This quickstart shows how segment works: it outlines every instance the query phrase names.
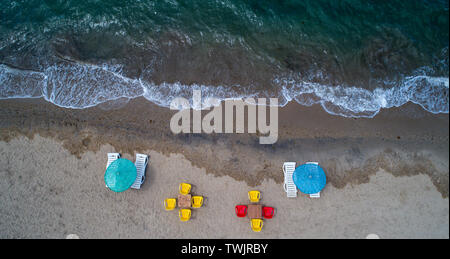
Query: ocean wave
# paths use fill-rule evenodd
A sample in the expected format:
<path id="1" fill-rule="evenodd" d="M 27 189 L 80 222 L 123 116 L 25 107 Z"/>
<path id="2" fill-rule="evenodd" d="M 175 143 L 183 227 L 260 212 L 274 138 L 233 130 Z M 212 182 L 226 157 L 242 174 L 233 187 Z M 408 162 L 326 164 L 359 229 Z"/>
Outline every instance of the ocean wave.
<path id="1" fill-rule="evenodd" d="M 331 114 L 347 117 L 363 117 L 372 118 L 383 109 L 401 106 L 409 102 L 411 102 L 419 105 L 429 112 L 434 113 L 449 113 L 449 78 L 419 75 L 407 77 L 389 89 L 377 88 L 371 91 L 366 89 L 355 87 L 329 86 L 316 83 L 292 80 L 293 79 L 276 79 L 277 84 L 282 85 L 282 93 L 285 99 L 289 101 L 294 100 L 302 105 L 309 106 L 316 104 L 320 104 L 324 110 Z M 393 84 L 389 82 L 387 84 Z"/>
<path id="2" fill-rule="evenodd" d="M 142 96 L 148 100 L 160 106 L 169 107 L 172 100 L 177 97 L 182 97 L 192 101 L 193 90 L 202 90 L 202 100 L 210 100 L 207 104 L 193 109 L 202 109 L 218 104 L 220 100 L 264 97 L 269 98 L 279 98 L 279 105 L 284 106 L 291 101 L 295 101 L 302 105 L 309 106 L 316 104 L 321 105 L 325 111 L 331 114 L 347 117 L 361 117 L 372 118 L 382 109 L 402 106 L 409 101 L 415 103 L 432 113 L 449 113 L 449 78 L 421 75 L 406 77 L 400 82 L 388 89 L 378 88 L 371 90 L 356 87 L 332 86 L 298 80 L 287 77 L 274 79 L 273 83 L 280 89 L 278 96 L 269 96 L 272 94 L 252 92 L 251 87 L 229 86 L 210 86 L 198 84 L 188 85 L 180 83 L 169 83 L 155 84 L 138 78 L 134 79 L 123 76 L 118 68 L 110 65 L 97 65 L 69 62 L 51 66 L 41 72 L 17 69 L 0 63 L 0 99 L 15 98 L 35 98 L 42 97 L 47 101 L 64 108 L 81 109 L 95 106 L 108 101 L 123 98 L 134 98 Z"/>

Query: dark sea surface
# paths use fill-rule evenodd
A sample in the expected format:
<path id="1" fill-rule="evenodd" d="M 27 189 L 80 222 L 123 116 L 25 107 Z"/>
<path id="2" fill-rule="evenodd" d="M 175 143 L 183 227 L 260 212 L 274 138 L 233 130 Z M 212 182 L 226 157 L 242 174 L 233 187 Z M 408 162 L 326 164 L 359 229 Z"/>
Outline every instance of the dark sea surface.
<path id="1" fill-rule="evenodd" d="M 449 1 L 405 0 L 401 1 L 349 0 L 164 0 L 26 0 L 20 1 L 0 0 L 0 99 L 14 98 L 43 97 L 56 105 L 69 108 L 85 108 L 110 100 L 142 96 L 160 106 L 168 106 L 174 97 L 192 98 L 192 89 L 201 89 L 204 98 L 278 97 L 281 107 L 290 101 L 296 101 L 303 105 L 320 104 L 329 113 L 349 117 L 374 117 L 380 109 L 400 106 L 408 102 L 415 102 L 431 113 L 449 113 Z"/>

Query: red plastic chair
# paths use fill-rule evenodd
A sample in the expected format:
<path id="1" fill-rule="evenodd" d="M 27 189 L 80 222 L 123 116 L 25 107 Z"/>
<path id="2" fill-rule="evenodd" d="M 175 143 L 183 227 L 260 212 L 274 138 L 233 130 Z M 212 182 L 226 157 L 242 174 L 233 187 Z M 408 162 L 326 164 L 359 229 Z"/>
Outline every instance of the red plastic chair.
<path id="1" fill-rule="evenodd" d="M 235 210 L 237 216 L 240 217 L 245 217 L 247 213 L 247 206 L 245 205 L 236 205 Z"/>
<path id="2" fill-rule="evenodd" d="M 263 217 L 267 219 L 271 219 L 274 215 L 275 209 L 271 207 L 263 207 Z"/>

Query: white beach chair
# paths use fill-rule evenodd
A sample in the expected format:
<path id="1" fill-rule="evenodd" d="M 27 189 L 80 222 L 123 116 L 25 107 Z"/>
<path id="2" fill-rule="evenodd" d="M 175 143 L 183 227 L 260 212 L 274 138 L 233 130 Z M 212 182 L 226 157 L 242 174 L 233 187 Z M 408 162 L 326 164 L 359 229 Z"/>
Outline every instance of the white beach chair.
<path id="1" fill-rule="evenodd" d="M 147 164 L 148 164 L 149 156 L 144 154 L 136 154 L 136 159 L 135 163 L 137 171 L 137 176 L 136 180 L 132 186 L 131 187 L 131 188 L 135 189 L 139 189 L 142 187 L 141 186 L 145 180 L 145 175 Z"/>
<path id="2" fill-rule="evenodd" d="M 320 198 L 320 192 L 319 193 L 311 194 L 310 193 L 310 198 Z"/>
<path id="3" fill-rule="evenodd" d="M 283 186 L 288 198 L 293 198 L 297 197 L 297 189 L 293 181 L 293 174 L 295 170 L 296 163 L 294 162 L 285 162 L 282 167 L 284 175 L 284 184 Z"/>
<path id="4" fill-rule="evenodd" d="M 108 153 L 107 156 L 107 161 L 106 168 L 108 168 L 111 163 L 120 158 L 121 155 L 118 153 Z M 106 185 L 105 185 L 106 187 L 108 186 Z"/>
<path id="5" fill-rule="evenodd" d="M 314 194 L 310 194 L 310 198 L 320 198 L 320 192 Z M 317 162 L 308 162 L 305 164 L 312 164 L 319 165 L 319 163 Z"/>
<path id="6" fill-rule="evenodd" d="M 107 157 L 108 158 L 106 168 L 108 168 L 111 163 L 120 158 L 120 154 L 118 153 L 109 153 L 108 152 Z"/>

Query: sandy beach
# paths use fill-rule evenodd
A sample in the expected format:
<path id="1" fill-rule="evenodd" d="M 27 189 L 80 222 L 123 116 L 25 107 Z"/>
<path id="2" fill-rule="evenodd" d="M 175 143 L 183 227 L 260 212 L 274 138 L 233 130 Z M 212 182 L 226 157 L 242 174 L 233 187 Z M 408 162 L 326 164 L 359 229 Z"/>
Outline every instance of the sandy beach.
<path id="1" fill-rule="evenodd" d="M 105 105 L 81 110 L 62 109 L 38 99 L 0 100 L 0 204 L 0 238 L 64 238 L 72 233 L 82 238 L 365 238 L 371 233 L 383 238 L 449 238 L 448 163 L 448 115 L 435 115 L 425 112 L 413 104 L 383 112 L 373 119 L 355 119 L 332 116 L 314 107 L 307 108 L 292 104 L 280 110 L 280 139 L 275 145 L 265 146 L 257 144 L 257 137 L 248 134 L 208 135 L 199 134 L 175 136 L 167 129 L 172 112 L 138 99 L 122 104 Z M 118 194 L 105 188 L 103 178 L 107 152 L 120 152 L 122 156 L 133 161 L 136 151 L 150 155 L 146 181 L 140 191 L 131 190 Z M 284 161 L 319 161 L 326 173 L 328 182 L 320 199 L 311 199 L 304 195 L 294 199 L 287 199 L 282 186 L 283 177 L 281 166 Z M 252 233 L 248 219 L 237 218 L 234 213 L 234 205 L 248 203 L 247 192 L 255 188 L 262 192 L 262 204 L 277 208 L 275 218 L 264 221 L 263 233 Z M 164 211 L 163 199 L 177 196 L 179 182 L 188 182 L 194 185 L 192 192 L 206 197 L 205 206 L 193 211 L 193 219 L 188 222 L 180 222 L 176 211 Z"/>
<path id="2" fill-rule="evenodd" d="M 234 214 L 234 205 L 248 203 L 247 192 L 251 188 L 246 184 L 226 176 L 217 177 L 207 173 L 204 169 L 193 166 L 185 157 L 179 154 L 164 155 L 150 150 L 146 151 L 151 157 L 147 181 L 141 191 L 132 190 L 119 194 L 112 192 L 104 187 L 103 177 L 105 154 L 115 149 L 105 144 L 97 153 L 87 152 L 79 159 L 72 155 L 56 141 L 37 136 L 32 140 L 21 137 L 0 145 L 1 169 L 1 219 L 0 232 L 2 238 L 64 238 L 71 233 L 83 238 L 316 238 L 364 238 L 371 233 L 383 238 L 448 238 L 449 207 L 448 199 L 443 199 L 427 176 L 395 177 L 381 170 L 372 176 L 369 183 L 337 189 L 329 185 L 323 192 L 320 199 L 312 200 L 302 194 L 296 199 L 287 199 L 281 185 L 267 179 L 256 188 L 262 192 L 262 203 L 277 208 L 276 217 L 265 221 L 263 233 L 252 233 L 248 220 L 237 218 Z M 193 193 L 206 196 L 205 207 L 194 210 L 192 220 L 186 223 L 179 221 L 177 211 L 166 212 L 161 202 L 167 197 L 177 197 L 178 183 L 184 181 L 194 183 Z M 124 154 L 126 158 L 133 159 L 130 154 Z"/>

